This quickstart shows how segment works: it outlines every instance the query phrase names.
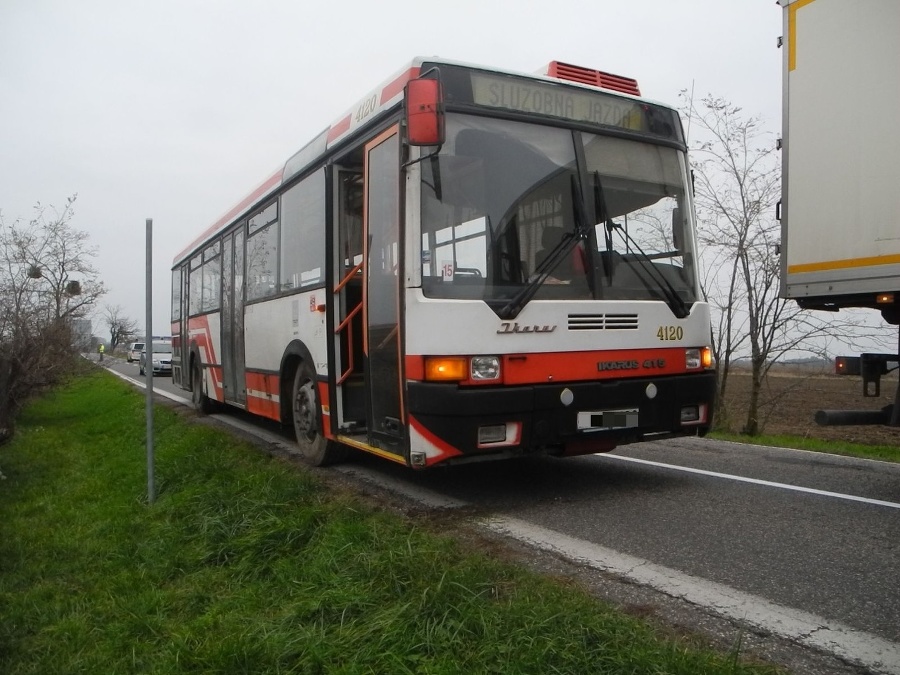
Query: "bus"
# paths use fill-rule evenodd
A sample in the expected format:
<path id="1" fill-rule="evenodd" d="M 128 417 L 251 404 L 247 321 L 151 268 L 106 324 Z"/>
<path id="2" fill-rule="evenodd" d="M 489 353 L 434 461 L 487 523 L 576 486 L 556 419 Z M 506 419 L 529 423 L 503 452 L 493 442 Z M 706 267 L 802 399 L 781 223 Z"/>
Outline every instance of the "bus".
<path id="1" fill-rule="evenodd" d="M 191 393 L 192 404 L 202 413 L 227 404 L 293 428 L 301 460 L 316 466 L 338 462 L 355 448 L 416 469 L 466 462 L 537 454 L 571 456 L 608 451 L 621 444 L 677 436 L 706 434 L 712 422 L 716 375 L 712 358 L 710 313 L 700 288 L 687 144 L 676 110 L 642 98 L 635 79 L 554 61 L 540 74 L 525 74 L 434 58 L 417 58 L 364 96 L 353 108 L 308 143 L 175 257 L 172 273 L 173 382 Z"/>

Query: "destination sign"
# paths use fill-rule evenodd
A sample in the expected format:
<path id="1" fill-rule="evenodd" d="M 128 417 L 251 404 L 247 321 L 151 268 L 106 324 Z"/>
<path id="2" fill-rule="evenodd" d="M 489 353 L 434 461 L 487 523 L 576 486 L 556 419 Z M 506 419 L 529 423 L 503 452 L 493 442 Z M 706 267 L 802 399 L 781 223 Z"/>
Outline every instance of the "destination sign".
<path id="1" fill-rule="evenodd" d="M 473 102 L 479 105 L 506 109 L 524 113 L 544 115 L 592 124 L 603 125 L 638 131 L 647 131 L 642 104 L 600 93 L 591 93 L 545 83 L 496 76 L 472 72 L 471 76 Z"/>

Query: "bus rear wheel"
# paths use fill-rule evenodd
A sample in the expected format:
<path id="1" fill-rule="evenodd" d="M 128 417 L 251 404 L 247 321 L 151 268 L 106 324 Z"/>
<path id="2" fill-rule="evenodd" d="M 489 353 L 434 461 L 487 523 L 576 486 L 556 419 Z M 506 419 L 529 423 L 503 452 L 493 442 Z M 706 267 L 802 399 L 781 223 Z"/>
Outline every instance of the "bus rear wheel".
<path id="1" fill-rule="evenodd" d="M 326 439 L 320 429 L 320 406 L 318 398 L 315 375 L 308 363 L 302 362 L 295 373 L 292 391 L 292 416 L 294 429 L 301 458 L 304 462 L 312 466 L 324 466 L 342 461 L 346 455 L 346 450 L 341 446 Z"/>
<path id="2" fill-rule="evenodd" d="M 202 372 L 199 364 L 196 360 L 192 365 L 191 374 L 191 398 L 192 404 L 197 413 L 204 415 L 211 413 L 213 409 L 212 401 L 207 397 L 203 391 Z"/>

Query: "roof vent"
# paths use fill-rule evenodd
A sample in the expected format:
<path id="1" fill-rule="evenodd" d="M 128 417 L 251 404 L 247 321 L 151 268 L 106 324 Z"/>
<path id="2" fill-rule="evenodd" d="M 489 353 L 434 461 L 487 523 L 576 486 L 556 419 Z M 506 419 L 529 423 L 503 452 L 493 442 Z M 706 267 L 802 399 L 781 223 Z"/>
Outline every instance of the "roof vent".
<path id="1" fill-rule="evenodd" d="M 607 89 L 640 97 L 638 82 L 634 79 L 557 61 L 552 61 L 547 68 L 547 75 L 553 77 Z"/>

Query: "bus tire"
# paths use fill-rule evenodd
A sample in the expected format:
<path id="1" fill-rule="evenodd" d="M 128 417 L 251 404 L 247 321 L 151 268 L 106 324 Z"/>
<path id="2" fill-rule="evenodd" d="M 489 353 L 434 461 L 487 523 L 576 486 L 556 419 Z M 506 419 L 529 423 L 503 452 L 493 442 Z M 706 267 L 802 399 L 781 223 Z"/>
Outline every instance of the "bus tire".
<path id="1" fill-rule="evenodd" d="M 296 370 L 293 383 L 291 408 L 293 424 L 301 459 L 305 463 L 312 466 L 324 466 L 342 461 L 346 455 L 345 448 L 325 438 L 320 427 L 320 409 L 315 374 L 307 362 L 303 360 Z"/>
<path id="2" fill-rule="evenodd" d="M 201 415 L 207 415 L 213 411 L 213 402 L 203 393 L 202 372 L 198 359 L 192 363 L 191 376 L 191 399 L 192 405 L 196 412 Z"/>

